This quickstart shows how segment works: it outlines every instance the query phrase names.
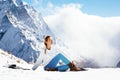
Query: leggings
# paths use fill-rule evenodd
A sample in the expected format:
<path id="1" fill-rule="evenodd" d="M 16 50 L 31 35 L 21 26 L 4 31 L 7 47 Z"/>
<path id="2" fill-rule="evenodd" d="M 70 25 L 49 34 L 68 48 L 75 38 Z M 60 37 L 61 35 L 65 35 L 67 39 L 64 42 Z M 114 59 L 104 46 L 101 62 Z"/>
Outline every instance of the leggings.
<path id="1" fill-rule="evenodd" d="M 70 62 L 67 58 L 60 53 L 56 55 L 44 68 L 46 70 L 48 68 L 52 68 L 50 69 L 55 68 L 59 71 L 65 71 L 69 69 L 69 66 L 68 65 Z M 64 65 L 58 66 L 57 65 L 59 62 L 59 60 L 63 60 L 61 61 L 64 62 Z"/>

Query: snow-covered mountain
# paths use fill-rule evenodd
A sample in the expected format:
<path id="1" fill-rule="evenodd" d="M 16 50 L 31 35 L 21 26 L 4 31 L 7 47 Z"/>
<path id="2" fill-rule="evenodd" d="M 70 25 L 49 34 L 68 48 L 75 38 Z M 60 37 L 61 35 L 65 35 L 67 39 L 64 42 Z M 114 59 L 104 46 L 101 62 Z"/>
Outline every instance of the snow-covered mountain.
<path id="1" fill-rule="evenodd" d="M 39 47 L 41 42 L 43 41 L 44 36 L 49 35 L 51 35 L 55 42 L 55 37 L 54 35 L 47 25 L 44 21 L 42 17 L 34 8 L 30 6 L 25 4 L 25 6 L 21 0 L 0 0 L 0 48 L 6 51 L 10 52 L 14 55 L 28 62 L 32 62 L 36 61 L 36 59 L 40 53 Z"/>

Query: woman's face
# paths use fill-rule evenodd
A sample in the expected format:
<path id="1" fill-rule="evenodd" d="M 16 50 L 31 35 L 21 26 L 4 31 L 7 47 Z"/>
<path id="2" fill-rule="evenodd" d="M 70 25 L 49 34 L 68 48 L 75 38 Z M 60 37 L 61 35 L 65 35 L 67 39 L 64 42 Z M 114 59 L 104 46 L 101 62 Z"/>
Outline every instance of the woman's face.
<path id="1" fill-rule="evenodd" d="M 53 42 L 51 38 L 48 38 L 46 42 L 47 46 L 46 46 L 49 51 L 51 48 L 51 46 Z"/>

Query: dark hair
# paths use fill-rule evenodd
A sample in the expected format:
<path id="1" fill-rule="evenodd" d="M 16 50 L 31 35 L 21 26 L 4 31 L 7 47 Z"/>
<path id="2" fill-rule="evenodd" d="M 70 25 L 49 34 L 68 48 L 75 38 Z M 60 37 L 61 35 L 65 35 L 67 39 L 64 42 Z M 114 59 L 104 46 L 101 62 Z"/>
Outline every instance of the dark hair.
<path id="1" fill-rule="evenodd" d="M 44 38 L 44 42 L 45 46 L 47 46 L 46 41 L 48 41 L 48 39 L 52 36 L 47 36 Z"/>
<path id="2" fill-rule="evenodd" d="M 46 36 L 44 40 L 46 41 L 52 36 Z"/>

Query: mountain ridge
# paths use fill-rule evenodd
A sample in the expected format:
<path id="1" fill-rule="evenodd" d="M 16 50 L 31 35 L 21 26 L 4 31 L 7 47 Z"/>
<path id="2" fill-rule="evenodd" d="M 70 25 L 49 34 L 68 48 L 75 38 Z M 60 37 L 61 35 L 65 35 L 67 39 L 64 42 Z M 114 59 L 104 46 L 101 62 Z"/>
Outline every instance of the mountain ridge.
<path id="1" fill-rule="evenodd" d="M 0 3 L 0 48 L 6 51 L 8 51 L 12 53 L 14 55 L 20 58 L 21 58 L 27 62 L 35 62 L 37 57 L 39 56 L 40 52 L 39 47 L 40 45 L 43 41 L 44 36 L 49 35 L 53 37 L 53 38 L 55 42 L 55 37 L 54 35 L 48 26 L 45 22 L 40 14 L 32 7 L 28 5 L 24 5 L 21 0 L 1 0 Z"/>

